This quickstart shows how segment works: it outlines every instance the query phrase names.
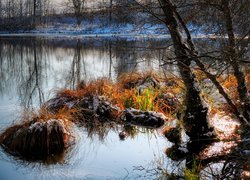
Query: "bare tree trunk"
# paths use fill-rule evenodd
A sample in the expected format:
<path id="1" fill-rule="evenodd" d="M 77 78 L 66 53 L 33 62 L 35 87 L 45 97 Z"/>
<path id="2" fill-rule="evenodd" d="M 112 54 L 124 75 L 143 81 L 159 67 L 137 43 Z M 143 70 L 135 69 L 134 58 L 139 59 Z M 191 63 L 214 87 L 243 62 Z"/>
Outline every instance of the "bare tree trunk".
<path id="1" fill-rule="evenodd" d="M 0 20 L 2 17 L 2 0 L 0 0 Z"/>
<path id="2" fill-rule="evenodd" d="M 73 7 L 74 9 L 74 13 L 77 21 L 77 25 L 80 26 L 82 20 L 83 12 L 84 14 L 85 4 L 85 0 L 72 0 Z"/>
<path id="3" fill-rule="evenodd" d="M 243 110 L 243 114 L 245 118 L 249 121 L 250 121 L 250 101 L 248 96 L 246 84 L 244 74 L 240 69 L 239 63 L 239 57 L 236 48 L 236 44 L 234 31 L 232 19 L 230 10 L 229 5 L 229 1 L 227 0 L 222 0 L 222 9 L 224 17 L 225 23 L 226 28 L 228 37 L 228 57 L 229 61 L 232 66 L 234 71 L 234 75 L 236 78 L 238 84 L 237 89 L 239 96 L 241 104 L 241 109 Z"/>
<path id="4" fill-rule="evenodd" d="M 113 4 L 113 0 L 110 0 L 109 11 L 109 20 L 110 24 L 112 20 L 112 12 Z"/>
<path id="5" fill-rule="evenodd" d="M 186 94 L 185 101 L 187 106 L 184 117 L 183 116 L 184 127 L 187 133 L 191 140 L 198 139 L 206 137 L 207 133 L 213 130 L 208 127 L 207 116 L 207 108 L 202 106 L 202 102 L 200 96 L 199 97 L 200 92 L 198 88 L 195 83 L 195 76 L 192 72 L 190 67 L 191 61 L 190 57 L 192 56 L 187 49 L 193 49 L 193 47 L 187 47 L 188 43 L 184 42 L 178 26 L 178 19 L 175 14 L 175 7 L 170 0 L 159 0 L 162 9 L 166 18 L 165 21 L 170 33 L 173 43 L 175 51 L 175 54 L 178 59 L 178 67 L 182 78 L 186 87 Z"/>
<path id="6" fill-rule="evenodd" d="M 24 17 L 23 16 L 23 4 L 22 0 L 20 0 L 19 3 L 20 12 L 19 13 L 20 18 Z"/>
<path id="7" fill-rule="evenodd" d="M 36 15 L 37 9 L 37 0 L 33 0 L 33 26 L 37 25 L 36 24 L 36 17 L 37 13 Z"/>

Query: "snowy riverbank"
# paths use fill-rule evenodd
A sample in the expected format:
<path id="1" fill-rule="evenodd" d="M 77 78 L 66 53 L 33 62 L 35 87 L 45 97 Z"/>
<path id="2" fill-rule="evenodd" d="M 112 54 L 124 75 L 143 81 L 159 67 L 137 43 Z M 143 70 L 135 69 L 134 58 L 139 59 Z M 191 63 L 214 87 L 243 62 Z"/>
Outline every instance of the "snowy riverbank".
<path id="1" fill-rule="evenodd" d="M 94 19 L 90 20 L 83 20 L 80 26 L 77 26 L 75 18 L 71 17 L 58 17 L 48 21 L 51 21 L 45 25 L 41 25 L 32 30 L 24 30 L 4 31 L 0 31 L 0 36 L 46 36 L 61 37 L 65 37 L 69 36 L 72 37 L 76 36 L 79 37 L 92 38 L 96 37 L 105 38 L 124 38 L 128 39 L 147 38 L 169 38 L 169 34 L 165 25 L 158 23 L 151 24 L 153 23 L 122 23 L 103 21 L 99 18 Z M 197 27 L 189 27 L 194 30 L 192 31 L 196 37 L 204 37 Z"/>

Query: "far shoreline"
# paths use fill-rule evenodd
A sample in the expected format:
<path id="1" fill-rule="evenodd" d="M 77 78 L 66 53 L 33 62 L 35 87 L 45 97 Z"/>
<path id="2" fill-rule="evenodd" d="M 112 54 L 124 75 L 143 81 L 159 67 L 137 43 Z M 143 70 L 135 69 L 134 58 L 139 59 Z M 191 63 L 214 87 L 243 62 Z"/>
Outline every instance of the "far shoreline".
<path id="1" fill-rule="evenodd" d="M 17 33 L 1 33 L 0 31 L 0 37 L 42 37 L 61 38 L 100 38 L 119 39 L 131 39 L 129 38 L 136 39 L 168 39 L 172 37 L 168 34 L 145 34 L 129 33 L 125 33 L 117 34 L 119 33 L 100 34 L 84 34 L 70 33 L 64 32 L 66 33 L 50 33 L 42 32 L 36 33 L 38 32 Z M 223 37 L 211 34 L 207 35 L 208 34 L 201 34 L 197 35 L 193 35 L 193 38 L 196 39 L 202 39 L 207 38 L 211 39 L 218 38 L 226 38 L 228 37 Z"/>

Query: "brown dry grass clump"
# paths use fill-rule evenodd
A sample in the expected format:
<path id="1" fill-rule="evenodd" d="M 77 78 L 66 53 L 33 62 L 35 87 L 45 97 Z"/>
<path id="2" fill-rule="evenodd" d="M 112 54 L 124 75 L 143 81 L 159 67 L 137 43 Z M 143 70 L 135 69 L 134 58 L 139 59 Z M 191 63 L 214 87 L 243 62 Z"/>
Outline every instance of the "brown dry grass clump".
<path id="1" fill-rule="evenodd" d="M 94 81 L 92 81 L 86 84 L 83 88 L 79 88 L 75 90 L 64 89 L 59 91 L 57 95 L 57 97 L 65 97 L 78 98 L 82 98 L 87 96 L 100 95 L 100 96 L 105 94 L 106 92 L 110 90 L 110 88 L 114 86 L 114 84 L 109 79 L 105 78 L 101 78 Z"/>
<path id="2" fill-rule="evenodd" d="M 156 87 L 160 82 L 164 82 L 165 81 L 164 78 L 157 73 L 153 71 L 148 71 L 150 72 L 145 72 L 143 73 L 137 72 L 122 74 L 118 79 L 118 87 L 119 85 L 121 89 L 130 89 L 135 88 L 140 85 L 145 83 L 146 81 L 150 79 L 150 80 L 154 81 L 155 84 L 152 85 Z"/>
<path id="3" fill-rule="evenodd" d="M 38 114 L 32 113 L 25 113 L 24 117 L 25 119 L 19 124 L 13 126 L 5 130 L 0 136 L 0 143 L 3 148 L 9 153 L 13 155 L 21 157 L 26 159 L 37 160 L 41 160 L 46 159 L 50 156 L 58 155 L 64 152 L 69 145 L 72 136 L 70 130 L 70 122 L 65 118 L 69 116 L 65 113 L 61 113 L 56 115 L 48 113 L 43 109 Z"/>
<path id="4" fill-rule="evenodd" d="M 57 112 L 63 108 L 77 111 L 84 109 L 85 112 L 89 107 L 85 106 L 81 107 L 83 101 L 89 100 L 90 110 L 95 109 L 92 104 L 93 99 L 102 99 L 99 103 L 110 103 L 112 107 L 117 107 L 121 111 L 125 110 L 125 109 L 130 107 L 146 111 L 148 110 L 155 111 L 163 113 L 167 116 L 173 113 L 177 106 L 181 105 L 180 104 L 178 95 L 183 92 L 183 85 L 181 80 L 175 77 L 171 77 L 167 78 L 164 76 L 156 73 L 152 71 L 145 73 L 130 73 L 121 75 L 118 79 L 118 83 L 114 83 L 107 78 L 103 78 L 92 81 L 88 83 L 84 83 L 84 86 L 80 86 L 75 90 L 70 90 L 66 89 L 60 90 L 57 94 L 56 98 L 52 99 L 47 102 L 47 109 L 53 112 Z"/>

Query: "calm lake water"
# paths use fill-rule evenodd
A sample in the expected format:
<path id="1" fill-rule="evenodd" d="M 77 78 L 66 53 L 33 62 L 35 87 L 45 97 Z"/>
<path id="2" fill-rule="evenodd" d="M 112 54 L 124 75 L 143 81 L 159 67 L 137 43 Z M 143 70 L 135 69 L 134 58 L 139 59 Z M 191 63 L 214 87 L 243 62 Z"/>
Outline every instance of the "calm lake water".
<path id="1" fill-rule="evenodd" d="M 116 80 L 118 76 L 124 73 L 139 70 L 143 71 L 152 69 L 159 70 L 162 57 L 161 52 L 166 50 L 166 42 L 158 40 L 128 40 L 100 39 L 96 38 L 88 39 L 66 38 L 16 37 L 1 37 L 0 42 L 0 129 L 2 131 L 14 123 L 19 121 L 23 111 L 26 108 L 32 108 L 36 109 L 44 102 L 48 100 L 55 95 L 56 91 L 61 88 L 69 88 L 73 89 L 82 79 L 89 81 L 100 77 L 107 77 Z M 134 169 L 141 166 L 147 168 L 153 168 L 157 167 L 159 159 L 166 156 L 164 152 L 166 148 L 172 145 L 161 135 L 160 130 L 148 131 L 144 129 L 135 129 L 136 132 L 133 137 L 129 137 L 123 141 L 119 140 L 119 133 L 122 127 L 116 127 L 112 129 L 104 126 L 101 132 L 97 130 L 91 130 L 85 127 L 75 127 L 76 142 L 59 161 L 47 163 L 22 161 L 7 154 L 0 148 L 0 180 L 27 179 L 132 179 L 139 178 L 144 179 L 141 175 L 144 173 Z M 165 67 L 170 69 L 175 73 L 175 67 Z M 167 159 L 165 163 L 170 164 L 175 163 Z M 146 177 L 149 179 L 154 177 Z"/>

